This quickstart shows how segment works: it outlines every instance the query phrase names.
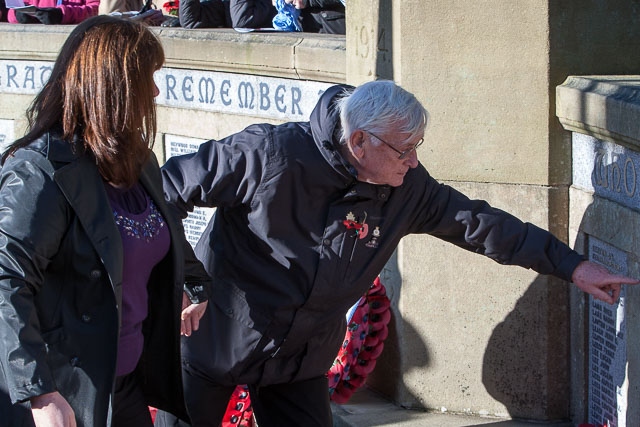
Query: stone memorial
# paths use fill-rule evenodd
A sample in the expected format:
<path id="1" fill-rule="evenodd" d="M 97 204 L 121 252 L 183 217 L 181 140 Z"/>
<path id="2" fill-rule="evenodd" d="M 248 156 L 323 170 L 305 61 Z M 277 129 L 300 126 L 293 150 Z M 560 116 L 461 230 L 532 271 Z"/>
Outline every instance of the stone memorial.
<path id="1" fill-rule="evenodd" d="M 604 77 L 571 77 L 557 89 L 557 113 L 564 128 L 572 131 L 572 186 L 570 190 L 570 226 L 577 249 L 588 255 L 589 259 L 606 267 L 614 273 L 638 277 L 640 187 L 640 153 L 638 104 L 640 81 L 627 76 Z M 572 349 L 576 362 L 573 366 L 575 406 L 579 421 L 583 411 L 585 422 L 600 426 L 621 427 L 640 425 L 639 410 L 633 403 L 638 401 L 638 372 L 640 361 L 635 343 L 638 331 L 637 287 L 624 285 L 619 300 L 614 306 L 589 297 L 574 295 L 572 307 L 573 326 L 572 335 Z M 579 401 L 580 396 L 585 396 L 584 402 Z M 579 336 L 586 337 L 583 343 Z"/>

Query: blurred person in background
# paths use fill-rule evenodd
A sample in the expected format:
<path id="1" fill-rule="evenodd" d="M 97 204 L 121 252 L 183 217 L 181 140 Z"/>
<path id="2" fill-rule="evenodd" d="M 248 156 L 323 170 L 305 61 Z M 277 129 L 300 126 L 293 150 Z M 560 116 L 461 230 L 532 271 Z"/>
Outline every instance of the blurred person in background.
<path id="1" fill-rule="evenodd" d="M 346 32 L 345 0 L 272 0 L 274 7 L 279 2 L 292 5 L 301 12 L 302 23 L 302 31 L 309 32 L 344 35 Z"/>
<path id="2" fill-rule="evenodd" d="M 68 24 L 77 24 L 90 17 L 97 16 L 100 0 L 25 0 L 25 5 L 35 6 L 35 11 L 23 12 L 13 9 L 9 9 L 8 14 L 8 22 L 26 24 L 43 24 L 47 25 Z"/>

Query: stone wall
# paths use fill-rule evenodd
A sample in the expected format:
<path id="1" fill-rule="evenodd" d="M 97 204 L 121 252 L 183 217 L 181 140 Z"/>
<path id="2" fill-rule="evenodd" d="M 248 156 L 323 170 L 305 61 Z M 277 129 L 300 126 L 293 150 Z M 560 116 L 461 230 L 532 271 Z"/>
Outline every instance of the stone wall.
<path id="1" fill-rule="evenodd" d="M 436 178 L 551 231 L 568 242 L 569 188 L 571 181 L 571 137 L 555 116 L 555 88 L 570 75 L 597 74 L 636 74 L 640 60 L 636 53 L 640 44 L 639 12 L 636 4 L 593 0 L 553 2 L 527 1 L 506 3 L 502 1 L 469 2 L 445 0 L 428 1 L 352 0 L 347 27 L 347 81 L 354 83 L 378 77 L 392 78 L 417 95 L 431 113 L 431 120 L 419 158 Z M 391 289 L 397 306 L 390 351 L 385 350 L 369 384 L 401 405 L 549 421 L 561 419 L 585 420 L 579 402 L 583 389 L 572 383 L 570 375 L 575 357 L 570 346 L 572 298 L 566 283 L 519 268 L 500 266 L 430 237 L 413 236 L 402 241 L 395 264 L 389 263 L 385 282 Z"/>

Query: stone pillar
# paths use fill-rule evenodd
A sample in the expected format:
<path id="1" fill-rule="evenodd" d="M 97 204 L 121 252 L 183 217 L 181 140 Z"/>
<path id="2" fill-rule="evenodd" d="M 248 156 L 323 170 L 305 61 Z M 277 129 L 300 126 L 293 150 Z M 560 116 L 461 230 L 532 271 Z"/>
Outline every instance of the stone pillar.
<path id="1" fill-rule="evenodd" d="M 349 83 L 355 85 L 377 79 L 393 79 L 393 73 L 392 60 L 393 56 L 392 21 L 393 12 L 391 0 L 374 0 L 363 2 L 349 2 L 346 41 L 346 47 L 350 54 L 354 56 L 353 60 L 347 60 L 347 73 L 349 77 Z"/>
<path id="2" fill-rule="evenodd" d="M 507 3 L 497 0 L 479 2 L 399 0 L 394 2 L 349 0 L 347 23 L 347 82 L 354 84 L 377 78 L 391 78 L 416 95 L 431 113 L 431 121 L 418 157 L 436 178 L 551 231 L 568 242 L 568 189 L 571 182 L 571 142 L 555 116 L 555 88 L 570 74 L 624 74 L 638 69 L 640 30 L 635 5 L 589 0 Z M 427 236 L 412 236 L 404 240 L 382 276 L 391 292 L 395 315 L 387 344 L 368 385 L 403 406 L 523 418 L 543 421 L 572 419 L 581 390 L 572 388 L 570 372 L 575 355 L 570 353 L 570 285 L 517 267 L 504 267 Z"/>

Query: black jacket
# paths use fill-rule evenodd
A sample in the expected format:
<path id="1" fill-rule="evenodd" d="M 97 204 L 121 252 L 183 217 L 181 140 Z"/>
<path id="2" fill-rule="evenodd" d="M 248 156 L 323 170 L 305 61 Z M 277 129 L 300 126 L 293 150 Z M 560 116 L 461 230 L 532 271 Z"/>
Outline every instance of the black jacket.
<path id="1" fill-rule="evenodd" d="M 407 173 L 400 188 L 357 181 L 355 169 L 340 155 L 335 136 L 339 121 L 333 102 L 344 88 L 334 85 L 323 94 L 311 116 L 310 122 L 254 125 L 223 140 L 204 142 L 197 153 L 170 158 L 162 168 L 166 196 L 184 215 L 196 205 L 218 207 L 196 248 L 196 253 L 214 280 L 213 295 L 199 333 L 184 343 L 183 352 L 190 368 L 222 384 L 272 384 L 303 380 L 325 374 L 332 363 L 344 338 L 346 312 L 371 285 L 403 237 L 413 233 L 431 234 L 468 250 L 483 254 L 503 264 L 515 264 L 568 280 L 582 257 L 547 232 L 488 205 L 485 201 L 473 200 L 433 179 L 421 164 Z M 367 225 L 358 230 L 350 220 Z"/>
<path id="2" fill-rule="evenodd" d="M 272 4 L 271 0 L 235 0 L 231 1 L 211 0 L 206 1 L 194 0 L 183 0 L 180 2 L 179 13 L 180 25 L 185 28 L 217 28 L 221 27 L 232 28 L 251 28 L 272 27 L 272 20 L 277 12 L 275 8 Z"/>
<path id="3" fill-rule="evenodd" d="M 12 427 L 30 424 L 31 416 L 25 401 L 34 396 L 57 390 L 68 400 L 75 412 L 79 426 L 104 426 L 107 422 L 117 354 L 122 276 L 122 242 L 110 208 L 102 180 L 93 161 L 87 156 L 73 153 L 70 144 L 47 134 L 7 159 L 0 173 L 0 343 L 0 426 Z M 170 231 L 171 243 L 169 254 L 156 266 L 149 280 L 149 315 L 144 325 L 145 345 L 141 363 L 142 383 L 151 404 L 183 415 L 179 351 L 179 318 L 185 269 L 185 252 L 193 254 L 178 223 L 174 221 L 161 193 L 161 178 L 157 162 L 153 155 L 143 170 L 140 180 L 164 217 Z M 200 263 L 190 263 L 188 278 L 208 284 L 209 280 Z"/>
<path id="4" fill-rule="evenodd" d="M 314 32 L 332 34 L 346 34 L 346 13 L 344 4 L 339 0 L 308 0 L 306 8 L 302 10 L 303 26 L 303 31 L 308 32 Z"/>

